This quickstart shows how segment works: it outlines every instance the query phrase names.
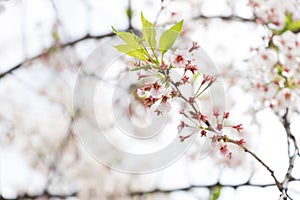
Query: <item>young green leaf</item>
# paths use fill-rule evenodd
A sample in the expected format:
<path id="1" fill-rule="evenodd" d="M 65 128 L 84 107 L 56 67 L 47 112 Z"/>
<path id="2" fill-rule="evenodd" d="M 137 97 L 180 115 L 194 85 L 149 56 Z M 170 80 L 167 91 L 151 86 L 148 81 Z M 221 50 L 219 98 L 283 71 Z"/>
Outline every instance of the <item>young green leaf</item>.
<path id="1" fill-rule="evenodd" d="M 153 50 L 155 49 L 156 45 L 156 41 L 155 39 L 156 35 L 156 31 L 152 23 L 150 22 L 146 19 L 145 18 L 142 12 L 141 13 L 142 28 L 143 38 L 149 47 Z"/>
<path id="2" fill-rule="evenodd" d="M 117 35 L 125 42 L 129 45 L 133 47 L 134 48 L 142 48 L 144 47 L 138 36 L 135 35 L 135 34 L 127 32 L 118 32 L 113 26 L 112 28 L 113 30 L 116 35 Z"/>
<path id="3" fill-rule="evenodd" d="M 290 22 L 287 26 L 286 28 L 291 31 L 294 32 L 298 32 L 300 29 L 300 20 L 298 20 L 296 21 Z"/>
<path id="4" fill-rule="evenodd" d="M 192 80 L 195 81 L 197 80 L 200 75 L 200 72 L 196 72 L 193 76 Z"/>
<path id="5" fill-rule="evenodd" d="M 143 52 L 143 49 L 139 48 L 137 48 L 133 47 L 128 44 L 122 44 L 120 45 L 114 46 L 118 51 L 126 54 L 132 57 L 137 58 L 141 60 L 146 60 L 146 57 Z"/>
<path id="6" fill-rule="evenodd" d="M 115 49 L 116 47 L 118 51 L 125 53 L 130 56 L 141 59 L 142 60 L 146 60 L 146 57 L 149 57 L 149 54 L 147 50 L 143 44 L 139 37 L 132 33 L 126 32 L 118 32 L 113 26 L 112 28 L 115 34 L 121 38 L 126 44 L 115 46 Z"/>
<path id="7" fill-rule="evenodd" d="M 287 14 L 285 18 L 285 24 L 287 25 L 292 22 L 292 13 L 287 13 Z"/>
<path id="8" fill-rule="evenodd" d="M 287 31 L 297 32 L 300 31 L 300 20 L 293 21 L 292 14 L 293 13 L 287 13 L 285 20 L 285 24 L 284 28 L 278 31 L 276 30 L 272 30 L 274 33 L 280 35 Z"/>
<path id="9" fill-rule="evenodd" d="M 219 199 L 221 192 L 222 187 L 218 186 L 214 187 L 211 189 L 211 194 L 209 199 L 211 200 L 215 200 Z"/>
<path id="10" fill-rule="evenodd" d="M 172 47 L 176 40 L 179 34 L 182 30 L 183 20 L 182 20 L 176 24 L 169 29 L 162 33 L 162 34 L 159 41 L 159 46 L 160 50 L 162 53 L 163 54 L 169 50 Z"/>

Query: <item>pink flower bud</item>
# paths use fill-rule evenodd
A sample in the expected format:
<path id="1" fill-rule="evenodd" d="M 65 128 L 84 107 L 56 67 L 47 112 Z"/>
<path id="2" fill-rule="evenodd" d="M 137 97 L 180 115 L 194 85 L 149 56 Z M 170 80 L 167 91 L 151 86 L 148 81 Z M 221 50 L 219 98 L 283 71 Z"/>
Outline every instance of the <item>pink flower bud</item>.
<path id="1" fill-rule="evenodd" d="M 188 83 L 190 83 L 189 78 L 190 77 L 188 77 L 185 75 L 184 75 L 181 80 L 182 80 L 183 84 Z"/>
<path id="2" fill-rule="evenodd" d="M 237 143 L 238 144 L 242 146 L 246 143 L 244 140 L 245 139 L 241 139 L 236 141 Z"/>
<path id="3" fill-rule="evenodd" d="M 196 50 L 200 47 L 196 41 L 193 41 L 192 44 L 192 46 L 189 50 L 189 52 L 193 52 L 191 51 Z"/>
<path id="4" fill-rule="evenodd" d="M 224 112 L 223 115 L 223 119 L 228 119 L 229 117 L 229 112 Z"/>
<path id="5" fill-rule="evenodd" d="M 242 124 L 239 124 L 231 127 L 235 129 L 239 132 L 241 132 L 243 129 L 242 125 L 243 126 Z"/>
<path id="6" fill-rule="evenodd" d="M 165 71 L 168 67 L 168 65 L 163 62 L 162 63 L 160 66 L 160 70 Z"/>
<path id="7" fill-rule="evenodd" d="M 201 137 L 204 137 L 202 136 L 206 137 L 207 132 L 204 130 L 202 130 L 201 133 Z"/>
<path id="8" fill-rule="evenodd" d="M 227 145 L 228 144 L 222 144 L 220 148 L 220 152 L 224 155 L 228 155 L 229 151 Z"/>
<path id="9" fill-rule="evenodd" d="M 186 127 L 186 123 L 182 121 L 179 122 L 181 123 L 177 126 L 178 134 L 180 134 L 183 128 Z"/>
<path id="10" fill-rule="evenodd" d="M 146 108 L 150 108 L 158 99 L 151 96 L 147 98 L 144 100 L 144 105 Z"/>
<path id="11" fill-rule="evenodd" d="M 215 108 L 213 111 L 213 115 L 218 118 L 220 114 L 219 109 Z"/>

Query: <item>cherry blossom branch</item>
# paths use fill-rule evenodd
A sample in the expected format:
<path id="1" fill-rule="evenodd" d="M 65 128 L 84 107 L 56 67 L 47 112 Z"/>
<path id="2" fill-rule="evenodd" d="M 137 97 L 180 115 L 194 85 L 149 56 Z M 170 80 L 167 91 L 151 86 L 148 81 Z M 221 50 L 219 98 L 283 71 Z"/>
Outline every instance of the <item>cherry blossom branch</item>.
<path id="1" fill-rule="evenodd" d="M 237 145 L 243 149 L 246 153 L 248 153 L 256 160 L 267 170 L 269 171 L 271 175 L 275 182 L 275 184 L 281 193 L 282 192 L 283 192 L 284 187 L 282 182 L 281 184 L 275 175 L 274 169 L 273 171 L 261 158 L 260 158 L 253 152 L 243 145 L 245 144 L 241 142 L 240 141 L 229 138 L 225 135 L 219 135 L 219 134 L 211 125 L 211 124 L 207 118 L 205 121 L 204 121 L 208 128 L 208 130 L 213 131 L 211 132 L 217 133 L 216 139 L 219 143 L 219 141 L 223 141 L 226 143 L 231 143 Z M 176 84 L 172 81 L 169 82 L 176 88 L 176 89 L 179 95 L 179 98 L 181 98 L 191 106 L 195 112 L 196 113 L 200 112 L 199 109 L 196 108 L 193 102 L 192 102 L 182 95 L 181 91 L 180 90 Z M 168 77 L 165 73 L 164 75 L 167 81 Z M 299 153 L 297 152 L 299 151 L 295 152 L 295 156 Z M 290 178 L 286 181 L 289 182 Z M 288 171 L 289 173 L 291 172 L 289 171 Z"/>
<path id="2" fill-rule="evenodd" d="M 260 158 L 253 152 L 246 147 L 241 143 L 239 141 L 228 138 L 226 135 L 221 135 L 217 136 L 217 138 L 218 141 L 224 140 L 222 141 L 227 142 L 235 144 L 242 148 L 246 153 L 248 153 L 264 167 L 269 171 L 271 175 L 274 180 L 277 187 L 281 192 L 283 191 L 283 187 L 281 183 L 278 180 L 275 175 L 274 170 L 273 170 Z M 179 89 L 175 83 L 173 82 L 171 82 L 177 90 L 179 94 L 180 99 L 181 98 L 185 101 L 190 105 L 191 105 L 194 111 L 197 112 L 199 112 L 198 111 L 194 105 L 193 103 L 192 103 L 182 95 Z M 207 125 L 209 130 L 214 132 L 217 133 L 210 125 L 211 124 L 208 119 L 207 121 L 206 119 L 206 125 Z M 299 152 L 295 153 L 298 154 L 298 153 Z M 288 179 L 287 181 L 289 181 Z"/>
<path id="3" fill-rule="evenodd" d="M 242 148 L 246 153 L 248 153 L 264 167 L 269 171 L 271 175 L 275 182 L 275 184 L 281 193 L 283 190 L 283 186 L 278 180 L 275 175 L 274 170 L 273 170 L 260 158 L 253 152 L 243 145 L 244 144 L 239 143 L 239 141 L 228 138 L 226 135 L 221 135 L 217 136 L 217 138 L 218 141 L 224 140 L 222 141 L 227 142 L 235 144 Z M 194 105 L 194 104 L 188 101 L 181 93 L 179 89 L 176 85 L 175 83 L 171 82 L 177 90 L 179 94 L 179 97 L 183 99 L 185 101 L 190 105 L 191 105 L 195 112 L 199 112 L 198 111 Z M 217 133 L 210 125 L 211 123 L 207 120 L 206 119 L 206 124 L 208 127 L 208 129 L 216 133 Z M 289 181 L 288 179 L 287 181 Z"/>
<path id="4" fill-rule="evenodd" d="M 248 153 L 264 167 L 270 174 L 274 180 L 275 184 L 280 192 L 281 192 L 280 198 L 284 200 L 288 199 L 287 198 L 291 199 L 291 197 L 289 197 L 287 193 L 288 188 L 288 184 L 291 180 L 295 180 L 294 179 L 291 175 L 292 171 L 293 170 L 296 157 L 299 155 L 299 150 L 297 142 L 295 138 L 292 134 L 290 128 L 290 124 L 287 118 L 288 113 L 288 109 L 287 109 L 285 114 L 283 117 L 283 124 L 286 131 L 288 144 L 289 166 L 284 179 L 281 183 L 275 175 L 274 169 L 273 171 L 261 158 L 260 158 L 252 151 L 247 148 L 241 141 L 235 140 L 229 138 L 225 135 L 218 135 L 218 132 L 211 128 L 209 120 L 204 120 L 205 124 L 209 127 L 206 129 L 216 133 L 217 133 L 215 140 L 219 142 L 222 141 L 226 143 L 232 143 L 237 145 L 243 149 L 246 153 Z M 176 84 L 177 83 L 171 82 L 174 86 L 176 89 L 179 95 L 177 95 L 181 98 L 191 106 L 196 113 L 200 111 L 195 107 L 194 102 L 192 102 L 182 95 L 179 89 Z M 291 143 L 292 143 L 294 147 L 294 152 L 292 156 L 291 154 Z M 183 137 L 184 139 L 189 137 L 190 136 L 186 137 Z M 236 128 L 238 127 L 237 125 Z"/>
<path id="5" fill-rule="evenodd" d="M 291 173 L 294 166 L 295 159 L 299 152 L 295 139 L 291 133 L 290 134 L 289 123 L 285 117 L 285 126 L 288 137 L 294 143 L 295 151 L 294 155 L 290 157 L 290 151 L 289 149 L 290 164 L 285 178 L 283 182 L 280 182 L 276 176 L 274 171 L 260 158 L 252 151 L 245 146 L 244 147 L 245 141 L 242 139 L 238 140 L 234 140 L 222 134 L 222 130 L 225 126 L 224 119 L 228 119 L 229 113 L 224 112 L 222 121 L 218 118 L 220 114 L 219 111 L 214 111 L 214 115 L 218 124 L 217 125 L 216 129 L 213 128 L 207 116 L 202 114 L 195 100 L 199 96 L 214 83 L 216 77 L 203 74 L 203 79 L 196 93 L 188 98 L 181 93 L 179 86 L 190 82 L 188 77 L 186 76 L 186 72 L 189 71 L 194 75 L 196 70 L 198 70 L 197 65 L 192 64 L 191 60 L 187 60 L 184 56 L 179 54 L 175 56 L 173 63 L 168 64 L 164 62 L 163 58 L 166 51 L 164 46 L 160 49 L 161 53 L 161 62 L 157 61 L 157 56 L 155 56 L 156 59 L 151 58 L 147 53 L 143 54 L 143 53 L 133 55 L 128 53 L 128 52 L 116 47 L 118 51 L 126 53 L 130 56 L 142 58 L 145 62 L 140 62 L 133 66 L 133 71 L 142 70 L 153 74 L 157 73 L 158 80 L 154 83 L 149 83 L 142 87 L 137 92 L 140 97 L 143 98 L 145 108 L 149 108 L 160 100 L 160 104 L 159 105 L 161 110 L 156 109 L 157 114 L 159 115 L 168 110 L 168 99 L 171 98 L 178 97 L 185 101 L 189 105 L 190 105 L 193 111 L 187 112 L 183 109 L 179 112 L 189 119 L 195 119 L 196 123 L 195 131 L 193 131 L 187 135 L 180 135 L 179 138 L 183 141 L 196 133 L 201 131 L 201 136 L 206 136 L 206 131 L 210 131 L 216 134 L 211 138 L 213 143 L 220 142 L 220 152 L 230 158 L 231 158 L 232 154 L 227 147 L 227 143 L 231 143 L 237 145 L 250 155 L 266 169 L 274 180 L 276 186 L 281 193 L 281 196 L 285 199 L 289 196 L 286 194 L 288 182 L 294 178 L 291 178 Z M 177 67 L 184 68 L 184 72 L 180 81 L 175 82 L 170 78 L 169 73 L 171 69 Z M 131 40 L 130 40 L 125 37 L 125 33 L 115 31 L 117 35 L 128 44 L 122 44 L 128 46 Z M 192 127 L 181 120 L 181 123 L 178 127 L 178 132 L 179 134 L 184 127 Z M 168 48 L 169 50 L 174 43 L 174 41 L 168 41 L 169 38 L 165 38 L 163 34 L 160 39 L 166 40 L 166 44 L 170 44 Z M 239 132 L 243 129 L 242 124 L 238 124 L 230 127 L 237 130 Z M 145 23 L 145 19 L 141 13 L 141 19 L 143 23 L 143 29 L 149 26 L 150 22 Z M 179 32 L 181 31 L 182 21 L 176 24 L 171 28 L 177 28 Z M 142 35 L 149 44 L 150 37 Z M 160 88 L 165 88 L 164 94 L 160 94 Z M 172 92 L 168 91 L 169 85 L 172 85 Z M 200 89 L 205 83 L 207 84 L 200 93 Z M 137 45 L 139 49 L 143 44 L 141 41 L 141 44 Z M 148 76 L 139 74 L 140 78 Z M 288 144 L 290 150 L 290 140 Z M 203 128 L 202 123 L 206 124 Z M 164 105 L 166 109 L 162 109 Z"/>

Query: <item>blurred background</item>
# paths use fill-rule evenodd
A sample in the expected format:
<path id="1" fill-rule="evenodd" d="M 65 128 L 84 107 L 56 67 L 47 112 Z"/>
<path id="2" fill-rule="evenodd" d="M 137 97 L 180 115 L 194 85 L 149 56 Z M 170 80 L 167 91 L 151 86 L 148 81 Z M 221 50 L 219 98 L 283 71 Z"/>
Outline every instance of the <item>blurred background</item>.
<path id="1" fill-rule="evenodd" d="M 94 49 L 109 38 L 114 37 L 111 28 L 112 24 L 118 30 L 141 30 L 140 12 L 157 26 L 166 27 L 184 18 L 183 35 L 198 43 L 214 62 L 221 75 L 226 92 L 226 108 L 231 114 L 231 120 L 244 124 L 244 137 L 248 144 L 275 172 L 280 178 L 284 177 L 288 163 L 286 139 L 282 125 L 274 113 L 268 109 L 255 109 L 255 94 L 249 92 L 249 68 L 245 61 L 253 55 L 252 50 L 265 45 L 264 37 L 269 36 L 265 27 L 258 22 L 253 8 L 247 0 L 86 0 L 0 0 L 0 151 L 1 157 L 0 180 L 0 199 L 104 199 L 186 199 L 217 199 L 212 197 L 220 192 L 220 199 L 278 199 L 279 193 L 267 171 L 242 151 L 233 148 L 234 154 L 232 160 L 212 154 L 203 159 L 196 156 L 200 146 L 196 143 L 178 160 L 172 165 L 154 173 L 135 175 L 115 171 L 99 163 L 86 150 L 81 143 L 74 126 L 74 112 L 72 106 L 72 99 L 78 71 L 84 62 Z M 300 181 L 290 183 L 290 196 L 294 199 L 300 199 Z M 292 131 L 299 131 L 300 118 L 297 113 L 292 116 Z M 296 161 L 293 177 L 300 178 L 300 162 Z M 273 0 L 274 5 L 283 6 L 285 1 Z M 296 11 L 300 11 L 297 4 Z"/>

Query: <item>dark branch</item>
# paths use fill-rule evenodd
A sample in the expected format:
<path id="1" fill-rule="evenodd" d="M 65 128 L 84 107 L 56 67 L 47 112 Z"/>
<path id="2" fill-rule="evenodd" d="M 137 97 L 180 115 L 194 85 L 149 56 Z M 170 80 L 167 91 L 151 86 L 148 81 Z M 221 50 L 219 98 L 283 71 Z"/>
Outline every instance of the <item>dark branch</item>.
<path id="1" fill-rule="evenodd" d="M 25 63 L 30 62 L 42 57 L 43 56 L 48 54 L 56 45 L 53 45 L 42 52 L 42 53 L 35 56 L 26 60 L 25 60 L 18 64 L 12 67 L 8 70 L 1 73 L 0 75 L 0 79 L 6 76 L 7 75 L 12 73 L 22 67 Z M 59 48 L 64 48 L 68 46 L 72 46 L 76 44 L 85 40 L 92 39 L 101 39 L 106 37 L 110 37 L 114 35 L 114 34 L 115 33 L 111 32 L 106 34 L 96 36 L 88 34 L 82 37 L 77 39 L 63 44 L 58 47 Z M 128 31 L 129 29 L 125 30 L 123 31 Z"/>
<path id="2" fill-rule="evenodd" d="M 193 185 L 186 187 L 174 189 L 165 189 L 167 190 L 161 189 L 156 189 L 145 191 L 137 191 L 129 193 L 130 196 L 140 196 L 148 194 L 163 193 L 169 193 L 179 191 L 188 191 L 195 188 L 205 188 L 210 189 L 216 187 L 229 187 L 235 189 L 245 186 L 256 187 L 262 187 L 260 188 L 275 186 L 277 185 L 275 183 L 265 184 L 254 184 L 249 182 L 251 181 L 248 181 L 240 184 L 223 184 L 219 182 L 215 183 L 216 184 L 198 185 Z M 290 182 L 295 181 L 300 181 L 300 179 L 292 179 L 294 180 L 290 180 Z"/>
<path id="3" fill-rule="evenodd" d="M 192 20 L 197 20 L 204 19 L 208 20 L 213 19 L 220 19 L 224 21 L 234 21 L 247 22 L 256 23 L 257 17 L 248 18 L 244 18 L 239 16 L 234 15 L 226 16 L 208 16 L 200 14 L 200 15 L 193 17 Z"/>
<path id="4" fill-rule="evenodd" d="M 282 118 L 282 122 L 285 130 L 288 142 L 289 164 L 285 177 L 282 183 L 283 190 L 281 196 L 284 200 L 288 198 L 291 199 L 288 195 L 287 192 L 288 188 L 288 184 L 293 177 L 292 178 L 292 173 L 297 155 L 299 154 L 299 148 L 295 137 L 292 133 L 290 127 L 290 123 L 288 117 L 289 110 L 287 107 L 285 114 Z M 292 155 L 291 153 L 291 142 L 293 145 L 294 151 Z"/>
<path id="5" fill-rule="evenodd" d="M 1 195 L 0 196 L 0 200 L 12 200 L 33 199 L 50 198 L 54 198 L 65 199 L 69 197 L 73 197 L 77 196 L 77 193 L 75 192 L 68 194 L 53 194 L 47 191 L 45 191 L 40 194 L 34 195 L 26 194 L 20 195 L 15 198 L 6 198 Z"/>
<path id="6" fill-rule="evenodd" d="M 127 16 L 128 18 L 128 25 L 129 29 L 128 27 L 129 30 L 133 28 L 132 25 L 132 11 L 133 13 L 132 8 L 131 4 L 132 4 L 131 0 L 128 0 Z"/>

